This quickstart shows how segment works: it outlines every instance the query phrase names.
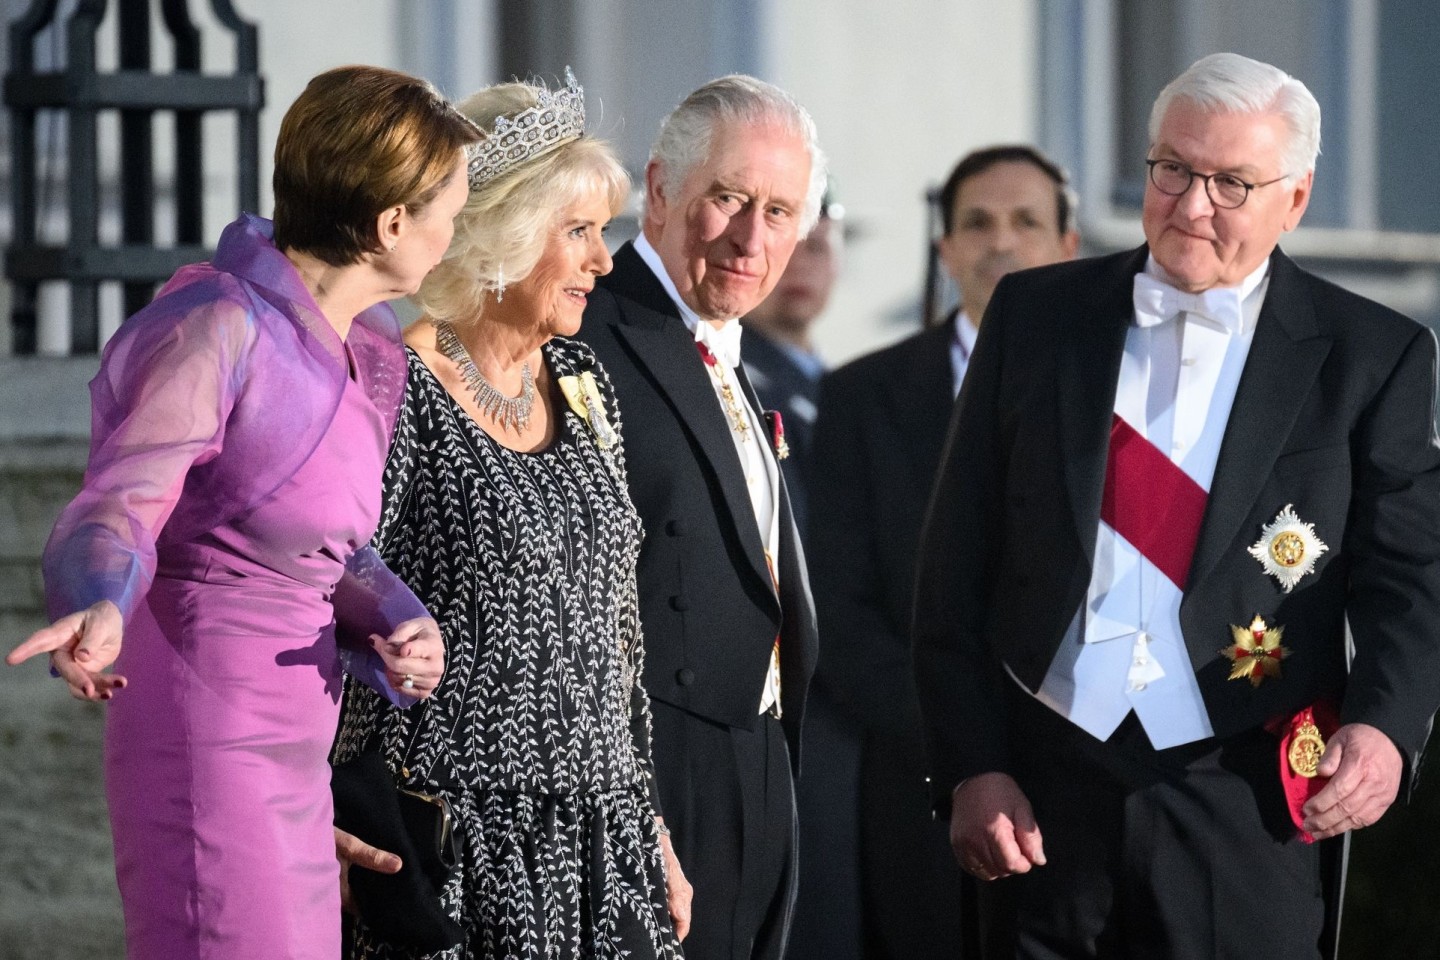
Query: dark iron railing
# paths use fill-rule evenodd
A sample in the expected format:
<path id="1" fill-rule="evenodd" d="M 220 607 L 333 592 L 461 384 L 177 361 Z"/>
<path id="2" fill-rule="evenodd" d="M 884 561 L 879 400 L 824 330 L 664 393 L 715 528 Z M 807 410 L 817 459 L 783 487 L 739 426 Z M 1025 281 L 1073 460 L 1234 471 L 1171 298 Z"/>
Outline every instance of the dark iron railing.
<path id="1" fill-rule="evenodd" d="M 13 282 L 12 345 L 18 355 L 36 351 L 38 291 L 42 281 L 64 281 L 70 285 L 70 333 L 72 353 L 93 353 L 99 349 L 99 283 L 121 281 L 126 316 L 147 304 L 157 286 L 180 266 L 206 258 L 210 252 L 204 244 L 202 118 L 209 111 L 234 111 L 237 119 L 238 209 L 256 211 L 259 203 L 259 112 L 263 104 L 263 82 L 258 73 L 258 30 L 240 19 L 229 0 L 209 0 L 215 17 L 235 37 L 236 71 L 229 75 L 202 75 L 201 38 L 184 0 L 158 0 L 162 18 L 174 46 L 174 72 L 152 73 L 150 0 L 117 0 L 119 70 L 105 74 L 97 70 L 96 34 L 106 14 L 109 0 L 81 0 L 64 24 L 66 53 L 63 67 L 50 71 L 35 70 L 36 36 L 57 24 L 58 0 L 37 0 L 9 29 L 10 69 L 4 79 L 4 102 L 10 110 L 14 236 L 4 260 L 5 275 Z M 64 247 L 40 242 L 36 126 L 40 110 L 61 111 L 67 120 L 67 240 Z M 154 246 L 155 186 L 152 131 L 154 115 L 161 110 L 175 113 L 175 245 L 162 248 Z M 121 244 L 100 244 L 99 115 L 109 109 L 120 116 Z"/>

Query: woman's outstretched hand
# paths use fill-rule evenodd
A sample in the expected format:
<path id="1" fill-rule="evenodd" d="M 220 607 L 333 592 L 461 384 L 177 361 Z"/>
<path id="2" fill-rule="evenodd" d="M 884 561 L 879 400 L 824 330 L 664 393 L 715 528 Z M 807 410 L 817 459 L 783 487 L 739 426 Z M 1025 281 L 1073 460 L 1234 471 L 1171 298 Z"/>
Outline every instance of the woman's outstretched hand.
<path id="1" fill-rule="evenodd" d="M 125 677 L 102 672 L 118 658 L 122 646 L 123 620 L 118 607 L 110 600 L 102 600 L 84 610 L 62 617 L 49 626 L 35 632 L 5 656 L 6 664 L 16 665 L 39 653 L 49 653 L 52 672 L 65 680 L 72 696 L 82 700 L 99 701 L 109 700 L 114 692 L 126 687 Z"/>

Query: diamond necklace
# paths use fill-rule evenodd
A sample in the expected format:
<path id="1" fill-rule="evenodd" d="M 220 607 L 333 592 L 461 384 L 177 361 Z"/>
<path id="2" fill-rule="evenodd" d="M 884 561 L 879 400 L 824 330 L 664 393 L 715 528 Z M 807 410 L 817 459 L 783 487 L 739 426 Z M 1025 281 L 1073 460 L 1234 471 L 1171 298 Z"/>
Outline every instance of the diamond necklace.
<path id="1" fill-rule="evenodd" d="M 461 343 L 450 323 L 445 321 L 435 321 L 437 346 L 459 369 L 480 410 L 497 422 L 502 429 L 513 428 L 518 434 L 528 428 L 535 395 L 534 378 L 528 361 L 523 365 L 521 393 L 515 397 L 506 397 L 480 373 L 469 353 Z"/>

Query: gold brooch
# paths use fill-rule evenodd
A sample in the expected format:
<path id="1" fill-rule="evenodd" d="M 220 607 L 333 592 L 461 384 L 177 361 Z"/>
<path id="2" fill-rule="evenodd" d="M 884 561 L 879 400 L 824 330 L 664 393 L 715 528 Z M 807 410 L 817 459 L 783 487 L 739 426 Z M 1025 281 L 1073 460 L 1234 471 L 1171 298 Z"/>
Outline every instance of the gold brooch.
<path id="1" fill-rule="evenodd" d="M 592 372 L 587 370 L 578 376 L 573 375 L 558 377 L 558 383 L 570 407 L 590 428 L 600 449 L 607 450 L 618 442 L 618 435 L 608 420 L 599 389 Z"/>
<path id="2" fill-rule="evenodd" d="M 1285 592 L 1289 593 L 1302 578 L 1313 571 L 1320 556 L 1330 548 L 1316 536 L 1313 524 L 1300 521 L 1291 504 L 1287 504 L 1277 517 L 1263 528 L 1260 540 L 1250 547 L 1248 552 L 1260 562 L 1266 574 L 1274 576 Z"/>
<path id="3" fill-rule="evenodd" d="M 1315 777 L 1326 747 L 1325 742 L 1313 720 L 1306 718 L 1294 729 L 1287 753 L 1289 765 L 1296 774 L 1307 779 Z"/>
<path id="4" fill-rule="evenodd" d="M 1261 616 L 1256 615 L 1249 627 L 1231 626 L 1234 643 L 1222 649 L 1220 653 L 1234 663 L 1228 679 L 1248 679 L 1253 687 L 1258 687 L 1265 677 L 1281 678 L 1280 661 L 1288 657 L 1291 651 L 1281 644 L 1284 626 L 1269 627 Z"/>

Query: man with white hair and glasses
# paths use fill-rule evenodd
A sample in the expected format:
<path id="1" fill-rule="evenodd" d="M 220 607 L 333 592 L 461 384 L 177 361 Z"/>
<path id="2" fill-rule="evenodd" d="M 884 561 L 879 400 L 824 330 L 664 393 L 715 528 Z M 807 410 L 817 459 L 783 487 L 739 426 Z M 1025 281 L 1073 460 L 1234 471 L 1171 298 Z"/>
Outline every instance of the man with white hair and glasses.
<path id="1" fill-rule="evenodd" d="M 1421 325 L 1302 271 L 1276 246 L 1307 209 L 1319 145 L 1319 106 L 1303 84 L 1274 67 L 1229 53 L 1202 58 L 1162 91 L 1153 108 L 1143 220 L 1147 246 L 1125 254 L 1026 271 L 1001 280 L 988 309 L 957 408 L 921 548 L 914 637 L 917 677 L 936 789 L 952 809 L 951 842 L 961 866 L 986 884 L 988 930 L 1014 929 L 987 944 L 987 957 L 1317 958 L 1326 937 L 1327 839 L 1375 822 L 1410 783 L 1440 697 L 1440 455 L 1433 426 L 1436 338 Z"/>
<path id="2" fill-rule="evenodd" d="M 630 493 L 643 521 L 645 538 L 638 564 L 639 610 L 646 646 L 645 687 L 652 699 L 652 748 L 663 821 L 694 892 L 685 955 L 692 960 L 781 960 L 796 889 L 793 775 L 799 763 L 799 729 L 818 646 L 804 559 L 779 462 L 786 454 L 781 419 L 764 412 L 740 362 L 739 320 L 774 288 L 800 239 L 817 223 L 826 174 L 812 119 L 788 93 L 748 76 L 729 76 L 707 83 L 689 95 L 664 121 L 647 166 L 641 236 L 615 253 L 613 271 L 591 291 L 579 336 L 591 345 L 616 388 Z"/>

